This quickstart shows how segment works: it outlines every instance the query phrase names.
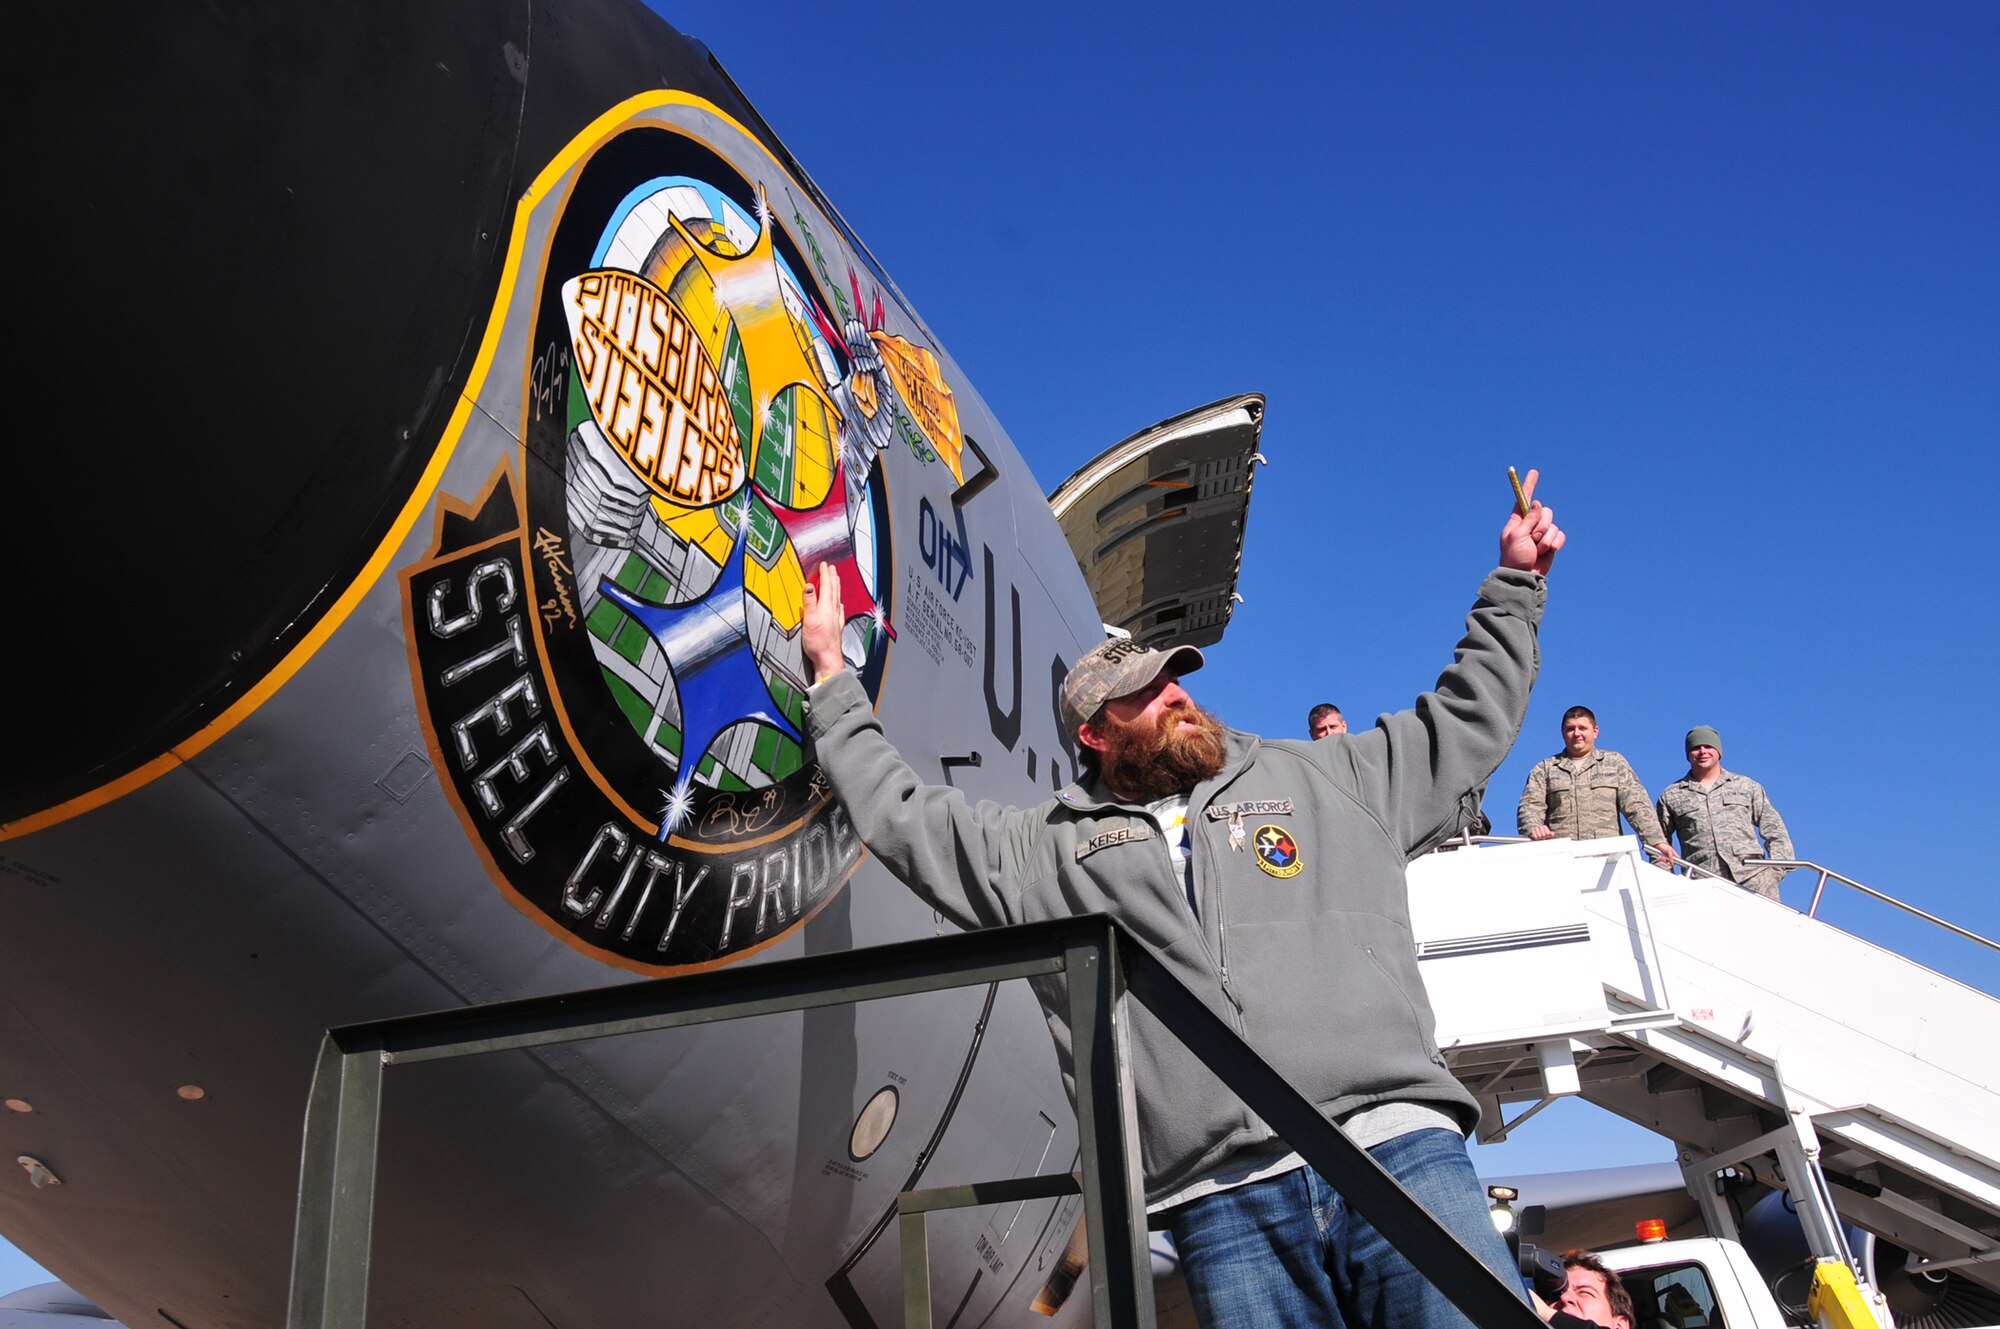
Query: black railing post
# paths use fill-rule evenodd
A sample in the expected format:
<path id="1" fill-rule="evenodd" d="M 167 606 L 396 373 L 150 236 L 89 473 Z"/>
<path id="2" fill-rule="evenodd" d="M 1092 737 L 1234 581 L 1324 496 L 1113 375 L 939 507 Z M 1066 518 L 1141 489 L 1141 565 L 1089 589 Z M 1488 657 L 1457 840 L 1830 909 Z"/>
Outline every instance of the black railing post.
<path id="1" fill-rule="evenodd" d="M 927 1214 L 919 1212 L 902 1214 L 899 1218 L 899 1230 L 904 1298 L 904 1329 L 930 1329 L 932 1322 L 928 1251 Z"/>
<path id="2" fill-rule="evenodd" d="M 1116 1329 L 1153 1325 L 1154 1317 L 1144 1202 L 1136 1149 L 1136 1103 L 1128 1064 L 1123 981 L 1114 927 L 1107 920 L 1097 935 L 1072 941 L 1064 949 L 1085 1202 L 1085 1220 L 1090 1242 L 1092 1295 L 1096 1323 Z"/>
<path id="3" fill-rule="evenodd" d="M 310 1094 L 305 1128 L 287 1324 L 289 1329 L 343 1329 L 365 1323 L 383 1065 L 380 1042 L 363 1036 L 348 1047 L 331 1033 L 323 1040 Z"/>

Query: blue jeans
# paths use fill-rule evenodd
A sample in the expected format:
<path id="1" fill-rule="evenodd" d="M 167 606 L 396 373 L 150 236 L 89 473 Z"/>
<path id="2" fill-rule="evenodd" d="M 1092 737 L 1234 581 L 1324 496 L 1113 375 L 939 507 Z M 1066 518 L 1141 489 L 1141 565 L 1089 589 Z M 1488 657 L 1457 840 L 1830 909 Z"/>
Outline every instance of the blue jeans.
<path id="1" fill-rule="evenodd" d="M 1168 1218 L 1198 1320 L 1209 1329 L 1460 1329 L 1470 1323 L 1313 1169 L 1307 1167 L 1203 1197 L 1174 1210 Z M 1425 1129 L 1394 1137 L 1368 1152 L 1447 1228 L 1512 1287 L 1520 1288 L 1519 1275 L 1489 1216 L 1489 1209 L 1461 1138 L 1449 1129 Z"/>

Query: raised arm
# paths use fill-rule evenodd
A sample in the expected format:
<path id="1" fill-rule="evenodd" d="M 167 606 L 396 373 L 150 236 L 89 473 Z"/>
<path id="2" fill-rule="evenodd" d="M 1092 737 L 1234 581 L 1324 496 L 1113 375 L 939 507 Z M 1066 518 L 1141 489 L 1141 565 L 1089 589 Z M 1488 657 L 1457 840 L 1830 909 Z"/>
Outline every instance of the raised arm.
<path id="1" fill-rule="evenodd" d="M 1407 855 L 1420 852 L 1450 833 L 1459 798 L 1488 780 L 1519 734 L 1539 662 L 1537 628 L 1546 597 L 1545 575 L 1565 540 L 1548 507 L 1533 501 L 1526 513 L 1511 510 L 1500 537 L 1500 567 L 1485 579 L 1451 664 L 1412 709 L 1384 718 L 1374 730 L 1343 746 L 1366 800 Z M 1523 487 L 1531 500 L 1540 475 L 1531 470 Z"/>
<path id="2" fill-rule="evenodd" d="M 924 784 L 883 733 L 857 676 L 847 666 L 840 648 L 845 619 L 837 574 L 830 565 L 822 564 L 805 585 L 802 646 L 814 683 L 809 695 L 807 727 L 815 756 L 867 848 L 907 887 L 963 928 L 1019 921 L 1002 886 L 1009 880 L 1009 838 L 1021 835 L 1027 814 L 990 803 L 972 804 L 958 789 Z"/>

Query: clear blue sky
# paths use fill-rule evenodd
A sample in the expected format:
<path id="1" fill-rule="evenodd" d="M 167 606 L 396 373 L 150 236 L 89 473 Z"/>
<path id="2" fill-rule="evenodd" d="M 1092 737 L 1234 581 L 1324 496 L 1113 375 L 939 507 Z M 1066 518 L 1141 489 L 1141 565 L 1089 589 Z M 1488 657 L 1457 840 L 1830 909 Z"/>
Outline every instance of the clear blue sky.
<path id="1" fill-rule="evenodd" d="M 2000 932 L 1992 837 L 2000 408 L 2000 5 L 1728 5 L 814 6 L 780 2 L 665 12 L 714 50 L 945 342 L 1046 484 L 1145 423 L 1229 393 L 1262 390 L 1270 401 L 1235 621 L 1196 694 L 1235 726 L 1296 734 L 1312 701 L 1334 699 L 1359 720 L 1405 705 L 1442 667 L 1507 506 L 1506 465 L 1536 466 L 1572 544 L 1555 569 L 1540 683 L 1525 739 L 1494 780 L 1488 810 L 1505 830 L 1527 766 L 1556 746 L 1560 710 L 1583 701 L 1654 791 L 1681 773 L 1680 736 L 1695 722 L 1720 727 L 1726 764 L 1765 783 L 1805 855 L 1990 935 Z M 1667 1144 L 1574 1104 L 1548 1112 L 1482 1169 L 1498 1172 L 1664 1160 Z M 1829 918 L 1989 991 L 2000 990 L 2000 962 L 1855 898 L 1834 896 Z M 0 1291 L 37 1276 L 0 1249 Z"/>
<path id="2" fill-rule="evenodd" d="M 1581 701 L 1654 792 L 1683 773 L 1682 735 L 1697 722 L 1721 729 L 1725 764 L 1765 783 L 1803 854 L 1988 935 L 2000 934 L 1991 823 L 2000 481 L 2000 6 L 1553 5 L 869 7 L 774 5 L 667 16 L 710 46 L 888 270 L 989 403 L 1045 485 L 1151 421 L 1233 392 L 1264 391 L 1269 407 L 1234 623 L 1194 691 L 1232 725 L 1270 734 L 1301 734 L 1308 705 L 1331 698 L 1360 721 L 1407 704 L 1442 668 L 1508 505 L 1506 466 L 1535 467 L 1572 543 L 1555 568 L 1540 679 L 1525 738 L 1493 781 L 1487 810 L 1505 831 L 1530 764 L 1557 747 L 1560 711 Z M 1497 1172 L 1666 1160 L 1668 1144 L 1579 1103 L 1552 1110 L 1479 1166 Z M 1843 893 L 1822 914 L 1989 992 L 2000 992 L 2000 958 Z M 1803 908 L 1811 883 L 1794 875 L 1784 897 Z"/>

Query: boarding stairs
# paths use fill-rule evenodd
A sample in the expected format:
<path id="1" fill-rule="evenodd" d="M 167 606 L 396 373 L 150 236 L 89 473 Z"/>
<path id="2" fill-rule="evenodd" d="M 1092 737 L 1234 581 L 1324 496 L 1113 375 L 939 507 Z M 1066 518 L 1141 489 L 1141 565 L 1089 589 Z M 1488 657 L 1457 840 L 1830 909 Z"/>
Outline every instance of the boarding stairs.
<path id="1" fill-rule="evenodd" d="M 1577 1095 L 1677 1142 L 1681 1167 L 1711 1232 L 1736 1235 L 1713 1178 L 1729 1169 L 1792 1193 L 1817 1254 L 1832 1258 L 1845 1242 L 1828 1211 L 1922 1257 L 1930 1271 L 1951 1270 L 2000 1292 L 2000 1000 L 1720 878 L 1676 874 L 1649 863 L 1632 836 L 1600 840 L 1472 843 L 1421 858 L 1409 870 L 1413 929 L 1448 1065 L 1482 1102 L 1482 1140 L 1500 1139 L 1559 1097 Z"/>

